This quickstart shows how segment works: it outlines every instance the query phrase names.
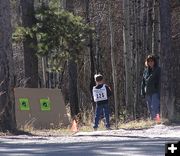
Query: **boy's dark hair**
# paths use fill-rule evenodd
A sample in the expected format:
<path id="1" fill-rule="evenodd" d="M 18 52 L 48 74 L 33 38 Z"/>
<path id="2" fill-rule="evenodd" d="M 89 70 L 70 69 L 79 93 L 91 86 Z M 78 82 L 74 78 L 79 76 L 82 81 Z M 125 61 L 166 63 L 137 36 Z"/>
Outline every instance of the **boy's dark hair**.
<path id="1" fill-rule="evenodd" d="M 100 74 L 98 74 L 94 76 L 96 82 L 99 82 L 103 80 L 103 76 Z"/>

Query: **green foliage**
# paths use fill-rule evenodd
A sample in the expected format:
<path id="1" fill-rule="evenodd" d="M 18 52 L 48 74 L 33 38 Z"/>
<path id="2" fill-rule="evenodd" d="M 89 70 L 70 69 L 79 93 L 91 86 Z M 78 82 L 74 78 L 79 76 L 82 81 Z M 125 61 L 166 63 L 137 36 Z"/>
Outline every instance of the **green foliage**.
<path id="1" fill-rule="evenodd" d="M 49 3 L 49 7 L 54 9 L 59 10 L 61 6 L 62 8 L 63 6 L 63 0 L 50 0 Z"/>
<path id="2" fill-rule="evenodd" d="M 19 42 L 25 40 L 28 36 L 32 36 L 32 34 L 30 28 L 21 27 L 17 27 L 15 32 L 14 32 L 12 37 L 13 39 L 13 41 Z"/>
<path id="3" fill-rule="evenodd" d="M 29 37 L 33 39 L 37 40 L 37 45 L 33 44 L 32 46 L 36 49 L 37 53 L 37 55 L 41 57 L 43 56 L 52 55 L 50 63 L 54 65 L 53 66 L 57 65 L 58 66 L 60 65 L 60 61 L 70 58 L 77 59 L 79 55 L 79 52 L 83 49 L 85 41 L 87 34 L 91 29 L 90 27 L 83 23 L 83 21 L 81 17 L 73 15 L 72 13 L 54 8 L 48 8 L 44 6 L 43 6 L 37 10 L 35 15 L 36 19 L 36 23 L 33 27 L 29 28 L 18 27 L 13 35 L 13 39 L 16 41 L 21 41 L 26 39 Z"/>

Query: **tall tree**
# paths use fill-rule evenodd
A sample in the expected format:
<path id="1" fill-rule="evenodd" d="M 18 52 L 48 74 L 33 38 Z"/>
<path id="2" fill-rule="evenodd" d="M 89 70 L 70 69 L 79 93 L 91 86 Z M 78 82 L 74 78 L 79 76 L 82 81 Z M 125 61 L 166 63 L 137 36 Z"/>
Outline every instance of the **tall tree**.
<path id="1" fill-rule="evenodd" d="M 172 60 L 176 62 L 175 71 L 175 75 L 172 76 L 175 78 L 175 89 L 176 95 L 175 112 L 176 120 L 179 121 L 180 119 L 180 87 L 180 61 L 179 63 L 180 57 L 179 53 L 180 45 L 180 27 L 180 1 L 174 0 L 171 1 L 172 11 L 172 43 L 172 47 L 173 51 L 175 54 L 175 58 Z"/>
<path id="2" fill-rule="evenodd" d="M 155 0 L 153 0 L 153 10 L 152 17 L 153 15 L 152 19 L 153 17 L 153 23 L 152 38 L 152 53 L 158 55 L 159 55 L 160 51 L 160 42 L 159 44 L 160 36 L 160 30 L 159 26 L 160 28 L 159 15 L 159 1 Z"/>
<path id="3" fill-rule="evenodd" d="M 148 6 L 147 15 L 147 36 L 148 34 L 147 39 L 147 49 L 150 54 L 152 51 L 152 34 L 153 28 L 152 30 L 153 26 L 153 15 L 152 17 L 153 9 L 153 0 L 147 0 L 147 8 Z"/>
<path id="4" fill-rule="evenodd" d="M 117 83 L 117 68 L 115 60 L 116 56 L 115 57 L 114 44 L 114 32 L 113 23 L 112 14 L 113 16 L 112 11 L 112 5 L 110 1 L 109 4 L 109 9 L 108 11 L 109 15 L 108 13 L 109 18 L 108 18 L 110 33 L 110 44 L 111 60 L 112 71 L 113 83 L 114 84 L 113 87 L 114 95 L 115 111 L 115 125 L 117 129 L 118 127 L 118 98 Z"/>
<path id="5" fill-rule="evenodd" d="M 13 62 L 12 51 L 11 36 L 12 30 L 11 26 L 10 9 L 10 4 L 9 0 L 3 1 L 5 0 L 0 0 L 0 131 L 11 130 L 12 130 L 16 128 L 15 119 L 15 111 L 14 106 L 15 106 L 13 89 L 14 85 Z"/>
<path id="6" fill-rule="evenodd" d="M 160 20 L 161 40 L 161 52 L 160 54 L 162 71 L 161 72 L 161 111 L 162 117 L 167 118 L 171 120 L 174 120 L 175 116 L 174 112 L 175 98 L 175 83 L 173 75 L 176 73 L 174 73 L 174 69 L 176 66 L 175 61 L 172 60 L 176 57 L 175 56 L 174 53 L 171 48 L 171 11 L 170 0 L 160 0 Z"/>
<path id="7" fill-rule="evenodd" d="M 78 86 L 77 79 L 77 64 L 74 59 L 73 57 L 72 59 L 68 61 L 68 71 L 69 87 L 69 100 L 71 111 L 71 116 L 72 118 L 76 116 L 77 114 L 78 116 L 79 110 L 78 97 L 77 84 Z M 71 12 L 73 12 L 74 8 L 74 1 L 70 0 L 66 0 L 66 9 Z"/>
<path id="8" fill-rule="evenodd" d="M 133 105 L 132 107 L 133 101 L 133 82 L 132 67 L 133 63 L 132 56 L 133 48 L 132 44 L 133 38 L 132 26 L 130 22 L 133 20 L 132 9 L 132 4 L 131 0 L 124 0 L 123 3 L 124 25 L 123 30 L 124 48 L 124 53 L 125 71 L 125 92 L 126 106 L 126 110 L 129 116 L 133 111 Z"/>
<path id="9" fill-rule="evenodd" d="M 35 56 L 36 51 L 35 50 L 32 46 L 32 43 L 36 43 L 36 40 L 29 38 L 28 38 L 23 42 L 24 56 L 24 61 L 25 79 L 27 80 L 26 85 L 26 87 L 34 88 L 38 87 L 38 59 L 36 55 Z M 20 7 L 21 11 L 22 25 L 24 27 L 31 27 L 35 24 L 34 9 L 34 0 L 20 0 Z"/>
<path id="10" fill-rule="evenodd" d="M 95 69 L 95 60 L 93 46 L 93 35 L 91 31 L 87 37 L 87 46 L 88 44 L 87 50 L 89 54 L 90 68 L 90 79 L 89 77 L 90 81 L 89 87 L 88 90 L 89 88 L 89 92 L 91 96 L 91 97 L 88 98 L 92 99 L 92 95 L 92 90 L 94 85 L 95 86 L 94 76 L 96 72 Z M 91 23 L 90 10 L 90 0 L 86 0 L 84 1 L 85 5 L 85 16 L 86 22 L 90 27 Z M 94 116 L 95 110 L 95 102 L 94 104 L 93 99 L 92 102 L 92 111 L 93 109 L 92 113 Z M 87 82 L 87 81 L 88 80 L 84 81 Z M 90 105 L 91 107 L 91 104 Z"/>

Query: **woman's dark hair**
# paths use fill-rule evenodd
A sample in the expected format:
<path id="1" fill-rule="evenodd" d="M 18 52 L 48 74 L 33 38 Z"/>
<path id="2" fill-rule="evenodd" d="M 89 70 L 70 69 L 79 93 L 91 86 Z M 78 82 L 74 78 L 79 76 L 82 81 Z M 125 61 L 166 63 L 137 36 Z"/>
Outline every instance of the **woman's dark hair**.
<path id="1" fill-rule="evenodd" d="M 156 67 L 158 65 L 157 62 L 157 57 L 154 55 L 148 55 L 146 59 L 147 62 L 151 61 L 150 60 L 154 61 L 154 66 Z"/>

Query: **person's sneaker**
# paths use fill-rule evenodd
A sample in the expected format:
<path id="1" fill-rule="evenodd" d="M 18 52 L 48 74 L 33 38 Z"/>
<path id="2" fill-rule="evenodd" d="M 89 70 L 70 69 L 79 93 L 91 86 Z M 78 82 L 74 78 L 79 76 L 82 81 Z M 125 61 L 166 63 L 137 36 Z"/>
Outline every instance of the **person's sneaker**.
<path id="1" fill-rule="evenodd" d="M 97 128 L 93 128 L 95 132 L 96 130 L 97 132 Z"/>

